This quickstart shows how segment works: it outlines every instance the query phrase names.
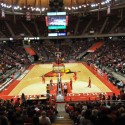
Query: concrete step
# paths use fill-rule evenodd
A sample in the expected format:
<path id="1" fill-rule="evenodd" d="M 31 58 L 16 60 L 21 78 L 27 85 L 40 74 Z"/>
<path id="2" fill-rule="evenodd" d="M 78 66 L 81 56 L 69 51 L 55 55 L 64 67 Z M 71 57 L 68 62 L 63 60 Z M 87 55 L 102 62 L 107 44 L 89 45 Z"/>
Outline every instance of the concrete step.
<path id="1" fill-rule="evenodd" d="M 64 120 L 55 120 L 54 124 L 55 123 L 74 123 L 70 120 L 66 120 L 62 119 Z"/>
<path id="2" fill-rule="evenodd" d="M 67 124 L 61 123 L 63 124 L 59 123 L 54 123 L 51 125 L 72 125 L 74 124 L 65 123 Z"/>
<path id="3" fill-rule="evenodd" d="M 74 124 L 65 123 L 67 124 L 61 123 L 54 123 L 51 125 L 72 125 Z"/>
<path id="4" fill-rule="evenodd" d="M 55 119 L 55 122 L 54 123 L 58 124 L 56 123 L 61 124 L 66 124 L 64 125 L 71 124 L 72 125 L 73 123 L 74 122 L 70 119 L 68 118 L 64 119 L 66 118 L 59 118 Z"/>
<path id="5" fill-rule="evenodd" d="M 58 104 L 57 106 L 58 114 L 53 124 L 51 125 L 73 125 L 73 121 L 71 120 L 69 116 L 65 111 L 65 104 Z"/>

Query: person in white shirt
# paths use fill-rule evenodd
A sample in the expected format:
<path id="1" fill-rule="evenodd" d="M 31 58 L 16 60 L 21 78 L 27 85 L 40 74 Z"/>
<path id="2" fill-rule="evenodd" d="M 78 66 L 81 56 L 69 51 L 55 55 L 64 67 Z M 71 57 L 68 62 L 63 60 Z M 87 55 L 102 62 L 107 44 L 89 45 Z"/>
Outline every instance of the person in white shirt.
<path id="1" fill-rule="evenodd" d="M 39 118 L 39 125 L 51 125 L 51 121 L 50 121 L 49 117 L 46 116 L 46 112 L 44 111 L 42 111 L 41 116 Z"/>
<path id="2" fill-rule="evenodd" d="M 68 89 L 67 91 L 68 88 L 66 84 L 64 84 L 64 94 L 66 97 L 67 93 Z"/>

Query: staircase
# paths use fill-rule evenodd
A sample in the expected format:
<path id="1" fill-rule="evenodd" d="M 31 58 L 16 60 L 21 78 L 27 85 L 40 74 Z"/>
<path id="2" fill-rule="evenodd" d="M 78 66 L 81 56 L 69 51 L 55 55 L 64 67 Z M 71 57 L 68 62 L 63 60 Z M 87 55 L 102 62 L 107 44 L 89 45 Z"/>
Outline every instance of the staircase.
<path id="1" fill-rule="evenodd" d="M 73 125 L 73 121 L 71 120 L 69 116 L 65 111 L 65 103 L 59 103 L 57 106 L 58 113 L 57 118 L 56 118 L 54 123 L 51 125 Z"/>

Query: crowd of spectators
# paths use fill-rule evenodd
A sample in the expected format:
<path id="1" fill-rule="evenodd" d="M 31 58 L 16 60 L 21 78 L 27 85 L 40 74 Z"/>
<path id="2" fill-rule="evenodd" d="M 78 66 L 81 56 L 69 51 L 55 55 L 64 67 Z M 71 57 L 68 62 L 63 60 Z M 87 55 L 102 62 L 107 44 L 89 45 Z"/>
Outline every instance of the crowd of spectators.
<path id="1" fill-rule="evenodd" d="M 65 107 L 66 112 L 68 113 L 70 117 L 73 121 L 75 125 L 124 125 L 125 123 L 125 104 L 123 100 L 125 99 L 125 94 L 123 91 L 117 98 L 114 93 L 111 97 L 109 95 L 106 99 L 104 95 L 103 95 L 100 101 L 91 101 L 83 102 L 73 103 L 71 102 L 66 104 Z"/>
<path id="2" fill-rule="evenodd" d="M 56 55 L 55 53 L 57 52 L 61 52 L 61 57 L 64 62 L 66 62 L 71 59 L 77 60 L 76 59 L 76 57 L 80 55 L 80 54 L 84 52 L 90 47 L 91 47 L 94 42 L 94 40 L 89 40 L 85 39 L 87 40 L 81 39 L 72 40 L 70 39 L 67 39 L 63 40 L 61 42 L 59 41 L 60 42 L 47 41 L 43 43 L 41 42 L 42 43 L 38 42 L 31 42 L 31 45 L 35 51 L 36 51 L 39 56 L 43 58 L 47 58 L 48 60 L 53 61 L 55 59 Z"/>
<path id="3" fill-rule="evenodd" d="M 75 41 L 74 42 L 72 46 L 73 46 L 73 49 L 70 55 L 72 57 L 73 57 L 75 60 L 78 55 L 79 57 L 79 55 L 87 50 L 89 49 L 87 48 L 90 48 L 94 42 L 93 40 L 87 41 L 89 40 L 85 40 L 79 39 Z"/>
<path id="4" fill-rule="evenodd" d="M 125 47 L 124 40 L 118 40 L 120 41 L 115 40 L 117 41 L 109 41 L 105 42 L 105 44 L 100 48 L 93 53 L 89 56 L 88 61 L 95 64 L 99 67 L 100 67 L 100 68 L 104 66 L 105 67 L 109 68 L 113 71 L 118 72 L 124 74 L 125 74 L 125 54 L 124 56 L 125 51 Z"/>
<path id="5" fill-rule="evenodd" d="M 24 49 L 22 43 L 20 42 L 13 42 L 9 41 L 9 42 L 0 43 L 0 59 L 1 57 L 0 62 L 0 77 L 2 80 L 6 80 L 4 79 L 7 73 L 8 75 L 9 73 L 9 76 L 13 75 L 14 73 L 15 72 L 23 67 L 29 64 L 30 62 L 28 56 L 28 55 Z M 11 74 L 12 69 L 14 72 L 12 73 Z"/>
<path id="6" fill-rule="evenodd" d="M 47 41 L 45 44 L 39 41 L 40 42 L 31 42 L 31 45 L 33 48 L 37 53 L 40 57 L 45 58 L 48 60 L 53 60 L 55 57 L 55 52 L 57 52 L 57 48 L 55 44 L 53 43 L 55 42 Z"/>
<path id="7" fill-rule="evenodd" d="M 57 113 L 56 104 L 54 101 L 50 102 L 51 101 L 35 100 L 30 100 L 30 102 L 29 104 L 27 99 L 24 105 L 22 98 L 16 98 L 18 99 L 14 101 L 13 99 L 9 100 L 5 100 L 7 101 L 1 99 L 0 102 L 0 124 L 3 125 L 24 125 L 24 123 L 28 123 L 32 125 L 39 125 L 39 122 L 43 123 L 42 117 L 46 117 L 46 119 L 44 121 L 47 119 L 50 124 L 46 124 L 49 125 L 51 125 L 51 122 L 53 122 L 58 112 Z M 40 118 L 40 122 L 39 120 Z"/>
<path id="8" fill-rule="evenodd" d="M 0 45 L 0 59 L 1 57 L 0 64 L 0 77 L 3 81 L 6 76 L 7 73 L 8 75 L 7 76 L 12 76 L 14 73 L 15 72 L 23 67 L 24 67 L 30 64 L 31 62 L 28 55 L 25 50 L 23 46 L 23 42 L 14 42 L 8 41 L 10 42 L 1 42 Z M 51 60 L 54 60 L 55 58 L 55 52 L 61 52 L 61 57 L 64 62 L 72 57 L 75 59 L 78 55 L 86 50 L 92 45 L 93 41 L 89 41 L 89 43 L 86 39 L 86 41 L 79 39 L 75 41 L 74 42 L 70 40 L 69 42 L 65 41 L 64 41 L 58 45 L 58 43 L 55 43 L 50 41 L 49 44 L 43 44 L 39 42 L 32 42 L 31 45 L 33 48 L 37 53 L 39 57 L 47 58 Z M 13 72 L 9 72 L 12 71 L 14 71 Z"/>

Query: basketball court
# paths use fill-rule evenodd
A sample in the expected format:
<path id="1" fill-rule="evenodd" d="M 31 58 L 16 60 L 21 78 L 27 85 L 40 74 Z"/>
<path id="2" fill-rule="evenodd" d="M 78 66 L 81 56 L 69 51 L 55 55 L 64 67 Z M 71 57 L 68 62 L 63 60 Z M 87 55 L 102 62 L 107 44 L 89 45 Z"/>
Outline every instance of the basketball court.
<path id="1" fill-rule="evenodd" d="M 108 83 L 108 81 L 103 80 L 104 78 L 99 77 L 98 74 L 93 73 L 92 71 L 88 69 L 88 68 L 85 64 L 81 63 L 65 63 L 65 71 L 64 73 L 64 68 L 60 66 L 53 69 L 53 64 L 36 64 L 32 65 L 29 69 L 25 70 L 28 72 L 23 74 L 16 80 L 19 82 L 12 87 L 10 84 L 6 90 L 1 93 L 1 95 L 7 96 L 7 95 L 11 97 L 19 96 L 23 93 L 28 96 L 34 96 L 46 95 L 46 85 L 49 84 L 50 84 L 50 80 L 53 79 L 53 86 L 51 91 L 50 92 L 51 94 L 56 95 L 57 77 L 57 71 L 60 71 L 61 73 L 62 85 L 66 84 L 68 85 L 68 89 L 67 100 L 73 98 L 71 99 L 75 98 L 79 99 L 76 97 L 79 96 L 81 100 L 84 99 L 85 99 L 85 97 L 94 95 L 94 97 L 100 94 L 101 93 L 106 95 L 108 94 L 112 94 L 114 89 L 115 92 L 117 89 L 118 88 L 111 88 L 114 87 L 111 83 Z M 72 83 L 73 88 L 72 91 L 69 82 L 70 84 L 70 78 L 72 78 L 73 84 Z M 89 76 L 91 79 L 91 88 L 88 87 Z M 44 75 L 45 77 L 45 84 L 42 80 L 42 76 Z M 77 78 L 75 79 L 74 79 L 74 72 L 76 72 L 77 76 L 76 74 Z M 107 84 L 111 84 L 111 87 L 107 86 Z"/>

